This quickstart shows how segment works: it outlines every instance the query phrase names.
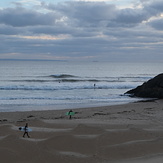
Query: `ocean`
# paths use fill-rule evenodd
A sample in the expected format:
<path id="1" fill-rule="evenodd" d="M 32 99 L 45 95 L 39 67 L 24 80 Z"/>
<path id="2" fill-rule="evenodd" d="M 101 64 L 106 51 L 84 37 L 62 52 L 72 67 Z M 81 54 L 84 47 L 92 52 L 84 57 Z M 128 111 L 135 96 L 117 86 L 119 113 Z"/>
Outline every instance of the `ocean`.
<path id="1" fill-rule="evenodd" d="M 4 60 L 0 60 L 0 112 L 7 111 L 5 112 L 18 111 L 43 110 L 48 108 L 56 110 L 61 109 L 89 107 L 111 105 L 127 103 L 142 100 L 141 98 L 132 98 L 123 94 L 127 91 L 134 88 L 152 78 L 162 72 L 163 68 L 163 63 L 123 63 L 101 62 L 79 62 L 57 61 L 22 61 Z"/>

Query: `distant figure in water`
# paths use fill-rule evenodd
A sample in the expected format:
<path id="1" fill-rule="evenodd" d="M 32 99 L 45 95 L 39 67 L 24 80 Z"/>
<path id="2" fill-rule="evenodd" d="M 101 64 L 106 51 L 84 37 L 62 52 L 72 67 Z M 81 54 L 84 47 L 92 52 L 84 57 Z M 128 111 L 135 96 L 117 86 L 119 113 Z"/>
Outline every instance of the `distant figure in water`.
<path id="1" fill-rule="evenodd" d="M 71 119 L 72 118 L 71 113 L 72 112 L 74 111 L 70 110 L 69 113 L 69 119 Z"/>
<path id="2" fill-rule="evenodd" d="M 96 86 L 96 85 L 95 83 L 94 86 L 94 90 Z"/>
<path id="3" fill-rule="evenodd" d="M 24 138 L 26 134 L 28 137 L 29 139 L 30 137 L 28 133 L 28 124 L 27 122 L 24 128 L 25 131 L 24 132 L 23 136 Z"/>

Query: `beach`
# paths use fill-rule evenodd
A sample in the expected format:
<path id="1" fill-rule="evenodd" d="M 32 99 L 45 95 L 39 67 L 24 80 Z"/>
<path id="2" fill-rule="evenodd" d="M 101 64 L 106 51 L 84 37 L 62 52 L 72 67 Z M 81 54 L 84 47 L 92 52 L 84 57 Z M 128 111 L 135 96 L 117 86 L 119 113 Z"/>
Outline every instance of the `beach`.
<path id="1" fill-rule="evenodd" d="M 66 113 L 70 110 L 53 110 L 39 111 L 17 112 L 0 112 L 0 149 L 1 153 L 0 155 L 2 162 L 9 163 L 46 163 L 44 162 L 51 163 L 57 162 L 62 163 L 83 163 L 87 162 L 92 163 L 116 163 L 125 162 L 140 163 L 153 162 L 162 163 L 163 159 L 163 125 L 163 100 L 153 100 L 149 101 L 143 101 L 119 105 L 98 107 L 73 109 L 75 114 L 70 120 Z M 19 127 L 24 126 L 27 122 L 32 131 L 33 132 L 29 132 L 30 138 L 27 137 L 23 138 L 23 132 L 19 130 Z"/>

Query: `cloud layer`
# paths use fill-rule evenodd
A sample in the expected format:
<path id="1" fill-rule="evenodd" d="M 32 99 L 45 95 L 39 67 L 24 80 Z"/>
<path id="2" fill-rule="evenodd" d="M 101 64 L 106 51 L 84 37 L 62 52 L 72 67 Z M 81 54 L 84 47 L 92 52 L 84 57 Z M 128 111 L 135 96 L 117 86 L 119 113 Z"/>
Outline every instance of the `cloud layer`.
<path id="1" fill-rule="evenodd" d="M 163 0 L 142 0 L 138 3 L 134 3 L 130 8 L 119 8 L 118 6 L 104 2 L 74 1 L 63 2 L 55 4 L 56 3 L 48 3 L 42 2 L 35 4 L 29 8 L 19 3 L 15 3 L 13 7 L 0 9 L 0 33 L 1 37 L 0 52 L 0 59 L 6 58 L 21 59 L 50 59 L 73 60 L 100 60 L 123 61 L 148 61 L 158 61 L 163 60 L 162 50 L 163 44 Z"/>

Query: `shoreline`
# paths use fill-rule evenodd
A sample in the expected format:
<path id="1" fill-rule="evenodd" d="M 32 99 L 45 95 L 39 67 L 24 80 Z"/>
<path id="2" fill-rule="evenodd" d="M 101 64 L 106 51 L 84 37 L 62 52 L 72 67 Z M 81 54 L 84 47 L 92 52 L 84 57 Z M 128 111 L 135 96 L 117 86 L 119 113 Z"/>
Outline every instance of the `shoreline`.
<path id="1" fill-rule="evenodd" d="M 42 111 L 51 111 L 56 110 L 54 111 L 61 110 L 77 109 L 92 108 L 101 107 L 112 106 L 128 104 L 138 102 L 143 102 L 157 100 L 159 99 L 155 99 L 149 98 L 151 99 L 146 98 L 142 99 L 142 98 L 140 99 L 123 102 L 118 102 L 102 103 L 98 103 L 92 104 L 88 103 L 84 104 L 73 104 L 65 105 L 67 104 L 59 105 L 52 104 L 44 105 L 28 105 L 30 104 L 25 105 L 21 104 L 22 105 L 10 105 L 12 104 L 5 105 L 1 105 L 0 108 L 0 113 L 3 112 L 9 112 L 7 113 L 14 112 L 19 112 Z"/>
<path id="2" fill-rule="evenodd" d="M 144 101 L 118 105 L 95 107 L 72 109 L 75 113 L 71 120 L 65 115 L 68 109 L 60 110 L 29 111 L 21 112 L 0 112 L 0 145 L 1 155 L 3 162 L 8 163 L 12 162 L 15 163 L 19 162 L 40 163 L 48 162 L 49 163 L 56 162 L 65 163 L 74 163 L 78 162 L 83 163 L 87 162 L 92 163 L 120 163 L 127 162 L 140 163 L 153 162 L 162 163 L 163 159 L 163 126 L 163 100 L 152 100 L 150 101 Z M 24 124 L 28 123 L 30 128 L 33 130 L 30 134 L 31 138 L 22 138 L 23 132 L 19 131 L 18 127 L 26 125 Z"/>
<path id="3" fill-rule="evenodd" d="M 2 123 L 3 119 L 7 119 L 3 121 L 8 121 L 7 118 L 12 116 L 9 115 L 16 115 L 14 116 L 13 117 L 13 121 L 15 117 L 17 117 L 21 118 L 21 116 L 29 115 L 26 120 L 28 121 L 28 119 L 28 118 L 32 118 L 30 120 L 39 119 L 43 118 L 44 120 L 44 117 L 39 116 L 41 115 L 46 115 L 45 119 L 46 118 L 57 119 L 66 119 L 66 114 L 64 114 L 70 110 L 72 110 L 77 113 L 75 114 L 74 119 L 85 118 L 88 116 L 90 118 L 91 118 L 90 113 L 92 113 L 92 114 L 97 111 L 102 112 L 107 109 L 109 113 L 109 111 L 112 113 L 114 109 L 122 110 L 123 112 L 124 108 L 124 107 L 128 109 L 126 110 L 133 110 L 130 108 L 135 107 L 136 107 L 136 105 L 140 107 L 141 104 L 146 105 L 146 103 L 150 103 L 148 104 L 155 103 L 163 103 L 163 100 L 159 99 L 146 99 L 148 100 L 143 100 L 126 103 L 120 103 L 120 104 L 97 106 L 98 105 L 93 106 L 89 106 L 85 107 L 84 106 L 75 108 L 70 107 L 70 108 L 61 109 L 57 109 L 56 110 L 55 105 L 42 105 L 36 106 L 38 105 L 33 106 L 32 104 L 32 106 L 26 105 L 28 106 L 24 106 L 24 108 L 30 108 L 30 110 L 24 110 L 24 109 L 17 111 L 4 111 L 0 112 L 0 123 L 1 121 Z M 104 115 L 106 113 L 101 113 L 101 115 Z M 2 118 L 5 114 L 6 118 Z M 50 116 L 48 118 L 48 115 L 52 115 Z M 80 113 L 80 116 L 77 115 Z M 88 114 L 87 116 L 84 114 Z M 22 106 L 18 106 L 21 107 L 22 109 Z M 15 106 L 13 107 L 18 107 L 16 106 Z M 81 114 L 82 112 L 83 114 L 83 115 Z M 40 110 L 38 109 L 41 108 Z M 31 115 L 34 114 L 33 116 Z M 36 116 L 37 114 L 38 116 Z M 43 108 L 45 109 L 42 109 Z"/>

